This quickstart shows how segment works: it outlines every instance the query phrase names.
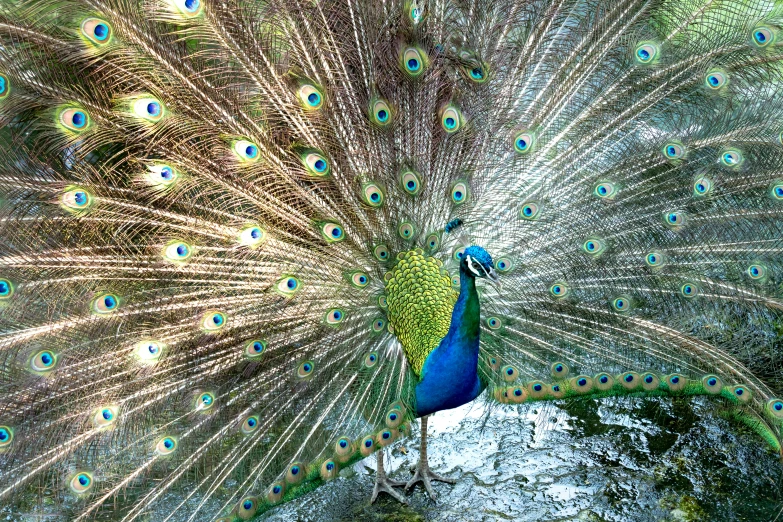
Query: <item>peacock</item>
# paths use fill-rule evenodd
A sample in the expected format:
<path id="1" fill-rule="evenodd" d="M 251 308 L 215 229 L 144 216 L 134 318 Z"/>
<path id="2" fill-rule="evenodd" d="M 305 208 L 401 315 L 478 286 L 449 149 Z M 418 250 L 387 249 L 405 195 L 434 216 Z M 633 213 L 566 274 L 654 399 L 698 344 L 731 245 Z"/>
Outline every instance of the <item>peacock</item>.
<path id="1" fill-rule="evenodd" d="M 0 9 L 0 502 L 13 519 L 145 521 L 251 520 L 309 492 L 367 457 L 378 460 L 372 501 L 383 492 L 405 503 L 404 491 L 419 483 L 434 500 L 433 481 L 455 482 L 431 470 L 426 452 L 428 416 L 472 402 L 519 412 L 553 403 L 656 397 L 701 397 L 783 457 L 783 3 L 767 0 L 3 0 Z M 419 436 L 420 460 L 407 484 L 392 480 L 384 468 L 384 451 L 397 441 Z"/>

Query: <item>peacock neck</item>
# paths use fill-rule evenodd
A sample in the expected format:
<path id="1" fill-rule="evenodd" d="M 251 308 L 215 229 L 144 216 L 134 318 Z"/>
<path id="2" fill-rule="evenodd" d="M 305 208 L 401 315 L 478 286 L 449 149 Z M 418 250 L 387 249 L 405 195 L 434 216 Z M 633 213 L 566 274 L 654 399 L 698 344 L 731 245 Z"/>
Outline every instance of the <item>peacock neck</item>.
<path id="1" fill-rule="evenodd" d="M 471 401 L 483 390 L 477 373 L 480 338 L 480 306 L 475 279 L 466 269 L 461 267 L 460 276 L 460 294 L 453 309 L 449 331 L 437 348 L 430 353 L 423 365 L 420 383 L 416 387 L 416 409 L 419 416 L 427 415 L 436 411 L 458 407 Z"/>

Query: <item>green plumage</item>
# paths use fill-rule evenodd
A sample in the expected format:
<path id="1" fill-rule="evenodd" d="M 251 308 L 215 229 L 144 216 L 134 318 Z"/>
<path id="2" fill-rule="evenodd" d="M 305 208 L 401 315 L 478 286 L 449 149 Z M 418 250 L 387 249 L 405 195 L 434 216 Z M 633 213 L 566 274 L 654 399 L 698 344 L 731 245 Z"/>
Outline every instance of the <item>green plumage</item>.
<path id="1" fill-rule="evenodd" d="M 194 0 L 9 0 L 0 4 L 0 483 L 0 503 L 15 521 L 23 512 L 53 520 L 140 520 L 166 509 L 172 520 L 248 520 L 339 475 L 341 470 L 411 434 L 424 364 L 430 358 L 433 389 L 502 403 L 604 399 L 620 396 L 708 396 L 727 417 L 751 427 L 779 457 L 783 424 L 783 290 L 783 8 L 764 0 L 509 0 L 397 2 Z M 471 291 L 454 330 L 468 334 L 445 342 L 443 358 L 430 357 L 448 333 L 461 282 Z M 423 457 L 415 477 L 435 481 Z M 497 271 L 502 287 L 485 284 Z"/>

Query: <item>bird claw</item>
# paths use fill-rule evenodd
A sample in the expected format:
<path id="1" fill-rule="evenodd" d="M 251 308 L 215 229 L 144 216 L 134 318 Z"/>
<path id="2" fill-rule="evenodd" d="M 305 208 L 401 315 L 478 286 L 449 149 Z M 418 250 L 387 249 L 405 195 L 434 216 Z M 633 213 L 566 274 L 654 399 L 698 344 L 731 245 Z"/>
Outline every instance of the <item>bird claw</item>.
<path id="1" fill-rule="evenodd" d="M 414 475 L 404 488 L 407 490 L 413 487 L 417 482 L 422 482 L 429 495 L 431 500 L 435 501 L 437 497 L 432 487 L 431 481 L 439 481 L 451 484 L 456 484 L 456 480 L 442 476 L 431 471 L 427 463 L 420 462 L 416 467 Z"/>
<path id="2" fill-rule="evenodd" d="M 376 479 L 371 500 L 371 504 L 375 502 L 380 492 L 384 492 L 393 497 L 401 503 L 407 505 L 408 503 L 401 493 L 393 488 L 403 486 L 407 484 L 403 481 L 396 481 L 384 476 L 376 475 Z"/>

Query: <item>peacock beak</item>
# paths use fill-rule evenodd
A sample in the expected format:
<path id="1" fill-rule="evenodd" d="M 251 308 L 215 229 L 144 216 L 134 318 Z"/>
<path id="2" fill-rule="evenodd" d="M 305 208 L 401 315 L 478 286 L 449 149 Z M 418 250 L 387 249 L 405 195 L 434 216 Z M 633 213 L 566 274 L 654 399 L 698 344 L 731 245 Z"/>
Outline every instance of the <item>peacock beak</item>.
<path id="1" fill-rule="evenodd" d="M 501 284 L 498 276 L 494 268 L 490 268 L 487 272 L 487 277 L 490 281 L 496 288 L 500 289 L 502 285 Z"/>

